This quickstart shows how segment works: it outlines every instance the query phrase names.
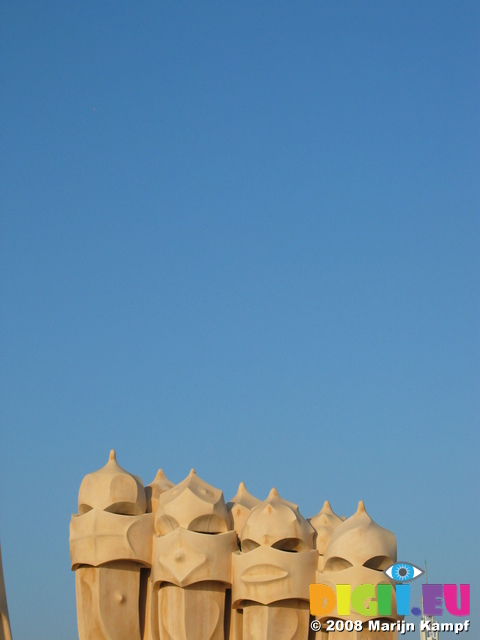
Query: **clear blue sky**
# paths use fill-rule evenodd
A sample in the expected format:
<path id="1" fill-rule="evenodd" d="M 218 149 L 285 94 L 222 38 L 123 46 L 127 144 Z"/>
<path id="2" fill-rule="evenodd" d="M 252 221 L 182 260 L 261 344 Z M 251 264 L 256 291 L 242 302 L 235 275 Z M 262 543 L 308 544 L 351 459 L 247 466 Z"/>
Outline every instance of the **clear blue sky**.
<path id="1" fill-rule="evenodd" d="M 478 603 L 479 545 L 478 489 L 480 357 L 479 336 L 480 5 L 476 2 L 112 2 L 17 2 L 2 5 L 1 34 L 2 215 L 1 226 L 1 357 L 0 532 L 9 607 L 15 640 L 65 640 L 76 637 L 74 578 L 69 568 L 68 527 L 82 476 L 106 464 L 109 449 L 115 447 L 120 464 L 149 483 L 160 466 L 177 483 L 193 468 L 230 499 L 242 479 L 253 494 L 264 499 L 272 485 L 310 517 L 329 499 L 336 512 L 351 516 L 361 498 L 374 519 L 397 535 L 399 559 L 429 565 L 430 582 L 471 582 Z M 472 613 L 472 640 L 480 634 L 478 613 Z"/>

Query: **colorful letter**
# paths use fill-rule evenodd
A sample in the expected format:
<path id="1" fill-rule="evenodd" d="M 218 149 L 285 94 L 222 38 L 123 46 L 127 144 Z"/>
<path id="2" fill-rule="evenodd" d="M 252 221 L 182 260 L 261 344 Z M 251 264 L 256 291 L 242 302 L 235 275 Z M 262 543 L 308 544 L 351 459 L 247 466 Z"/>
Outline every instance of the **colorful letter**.
<path id="1" fill-rule="evenodd" d="M 425 615 L 442 615 L 443 611 L 442 605 L 443 585 L 439 584 L 422 584 L 423 602 L 423 611 Z"/>
<path id="2" fill-rule="evenodd" d="M 323 616 L 328 614 L 335 608 L 336 600 L 335 592 L 329 587 L 323 584 L 309 584 L 310 602 L 310 614 L 316 616 Z"/>
<path id="3" fill-rule="evenodd" d="M 410 584 L 396 584 L 397 615 L 408 615 L 410 612 Z"/>
<path id="4" fill-rule="evenodd" d="M 379 584 L 377 587 L 378 614 L 380 616 L 387 616 L 391 615 L 392 595 L 392 584 Z"/>
<path id="5" fill-rule="evenodd" d="M 377 602 L 375 599 L 375 588 L 373 584 L 363 584 L 358 586 L 352 591 L 351 603 L 353 608 L 358 614 L 366 616 L 377 616 Z M 368 599 L 368 606 L 364 605 Z"/>
<path id="6" fill-rule="evenodd" d="M 337 613 L 340 615 L 350 615 L 350 601 L 351 587 L 352 586 L 348 585 L 336 584 L 337 606 Z"/>
<path id="7" fill-rule="evenodd" d="M 470 614 L 470 584 L 460 584 L 460 597 L 461 601 L 460 608 L 457 607 L 457 585 L 453 584 L 444 584 L 444 593 L 445 607 L 450 614 L 458 616 L 465 616 Z"/>

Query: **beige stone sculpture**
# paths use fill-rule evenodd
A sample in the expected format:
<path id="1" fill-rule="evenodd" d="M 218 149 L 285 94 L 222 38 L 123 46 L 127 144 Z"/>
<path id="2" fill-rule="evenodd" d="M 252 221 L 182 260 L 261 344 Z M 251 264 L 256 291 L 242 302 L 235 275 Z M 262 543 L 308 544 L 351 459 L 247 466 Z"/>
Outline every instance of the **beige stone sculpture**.
<path id="1" fill-rule="evenodd" d="M 151 569 L 141 569 L 141 593 L 143 597 L 140 606 L 140 614 L 145 620 L 143 640 L 155 640 L 158 636 L 158 631 L 156 623 L 157 616 L 152 614 L 152 609 L 156 604 L 155 595 L 153 592 L 153 583 L 151 579 Z M 167 479 L 162 469 L 159 469 L 153 481 L 145 487 L 145 491 L 147 503 L 147 513 L 156 513 L 158 505 L 159 496 L 173 487 L 173 483 Z"/>
<path id="2" fill-rule="evenodd" d="M 227 508 L 231 515 L 233 522 L 233 527 L 237 534 L 238 538 L 238 543 L 240 546 L 240 538 L 243 527 L 252 509 L 261 503 L 259 499 L 251 495 L 248 491 L 244 483 L 240 482 L 236 495 L 227 504 Z M 243 633 L 243 610 L 230 608 L 230 627 L 229 640 L 241 640 Z M 229 594 L 231 604 L 231 591 Z"/>
<path id="3" fill-rule="evenodd" d="M 324 558 L 326 549 L 331 536 L 335 528 L 347 518 L 338 516 L 334 513 L 329 502 L 330 501 L 325 501 L 321 510 L 316 516 L 307 519 L 314 528 L 316 532 L 316 546 L 319 556 L 317 570 L 319 571 L 323 571 L 325 560 Z"/>
<path id="4" fill-rule="evenodd" d="M 172 482 L 167 479 L 162 469 L 159 469 L 153 481 L 145 487 L 145 491 L 147 503 L 147 512 L 151 512 L 155 513 L 158 506 L 158 500 L 160 495 L 174 486 Z"/>
<path id="5" fill-rule="evenodd" d="M 226 505 L 221 491 L 199 478 L 193 469 L 179 485 L 173 485 L 160 469 L 152 483 L 144 488 L 140 479 L 119 466 L 113 450 L 106 466 L 84 477 L 79 490 L 78 514 L 72 516 L 70 531 L 71 562 L 76 581 L 79 640 L 347 640 L 394 640 L 398 632 L 359 630 L 314 633 L 311 628 L 309 585 L 317 582 L 335 590 L 337 585 L 367 585 L 393 584 L 382 572 L 397 560 L 395 535 L 373 522 L 361 501 L 356 513 L 348 519 L 336 516 L 327 500 L 318 514 L 307 521 L 300 513 L 297 505 L 284 500 L 274 488 L 263 502 L 252 496 L 241 482 L 234 498 Z M 11 640 L 0 558 L 0 640 Z M 319 621 L 373 620 L 371 616 L 343 610 L 341 603 Z M 391 600 L 391 614 L 381 621 L 397 622 L 394 587 L 386 594 Z"/>
<path id="6" fill-rule="evenodd" d="M 143 623 L 139 609 L 141 567 L 150 567 L 153 526 L 153 514 L 146 514 L 146 496 L 141 480 L 120 467 L 112 449 L 107 465 L 98 471 L 87 475 L 82 481 L 79 492 L 78 515 L 72 516 L 70 528 L 70 544 L 72 568 L 76 574 L 76 584 L 79 638 L 83 640 L 141 640 Z"/>
<path id="7" fill-rule="evenodd" d="M 261 501 L 250 494 L 247 489 L 244 483 L 240 482 L 237 493 L 227 505 L 227 508 L 231 515 L 233 522 L 233 527 L 239 537 L 246 520 L 252 510 L 255 506 L 259 505 Z"/>
<path id="8" fill-rule="evenodd" d="M 317 554 L 314 544 L 315 529 L 301 516 L 297 505 L 282 499 L 273 488 L 266 500 L 252 509 L 242 529 L 241 536 L 241 550 L 233 555 L 232 607 L 243 610 L 242 640 L 305 640 L 309 633 L 309 596 L 308 585 L 314 581 L 317 564 Z"/>
<path id="9" fill-rule="evenodd" d="M 323 571 L 317 572 L 316 583 L 322 583 L 335 590 L 335 585 L 350 585 L 352 591 L 360 584 L 373 584 L 376 593 L 379 584 L 394 584 L 383 572 L 396 561 L 397 553 L 396 539 L 393 533 L 381 527 L 372 520 L 366 511 L 364 504 L 361 500 L 355 514 L 334 528 L 326 547 Z M 392 640 L 397 638 L 397 632 L 368 631 L 368 621 L 376 618 L 352 612 L 348 614 L 339 613 L 336 606 L 325 618 L 345 620 L 351 619 L 360 620 L 364 623 L 364 630 L 351 633 L 355 638 L 366 640 L 375 639 Z M 402 619 L 396 615 L 395 589 L 392 588 L 391 616 L 387 617 L 384 621 L 395 622 Z M 340 640 L 349 634 L 345 631 L 335 631 L 325 636 L 329 640 Z"/>
<path id="10" fill-rule="evenodd" d="M 1 554 L 1 548 L 0 550 L 0 640 L 12 640 L 10 624 L 7 605 L 6 592 L 3 571 L 2 559 Z"/>
<path id="11" fill-rule="evenodd" d="M 225 504 L 222 492 L 201 480 L 193 469 L 184 481 L 160 495 L 155 516 L 155 535 L 153 545 L 152 580 L 158 603 L 156 607 L 160 640 L 225 640 L 225 613 L 226 591 L 231 584 L 231 555 L 237 548 L 237 534 L 232 528 L 231 518 Z"/>

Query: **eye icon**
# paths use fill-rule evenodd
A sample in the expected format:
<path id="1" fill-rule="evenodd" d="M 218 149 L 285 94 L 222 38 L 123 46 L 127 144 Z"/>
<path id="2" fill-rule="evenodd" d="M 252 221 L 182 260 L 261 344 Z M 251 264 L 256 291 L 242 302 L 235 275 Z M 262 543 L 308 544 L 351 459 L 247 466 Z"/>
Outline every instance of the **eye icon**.
<path id="1" fill-rule="evenodd" d="M 409 582 L 417 578 L 425 572 L 414 565 L 407 563 L 400 562 L 394 564 L 387 568 L 384 572 L 387 576 L 395 581 L 400 583 L 404 583 Z"/>

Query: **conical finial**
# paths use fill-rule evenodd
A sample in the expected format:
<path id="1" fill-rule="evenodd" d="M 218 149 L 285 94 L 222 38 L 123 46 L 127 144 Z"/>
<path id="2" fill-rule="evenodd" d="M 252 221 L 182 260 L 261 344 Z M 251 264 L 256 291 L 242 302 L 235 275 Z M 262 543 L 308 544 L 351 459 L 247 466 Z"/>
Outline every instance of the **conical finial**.
<path id="1" fill-rule="evenodd" d="M 159 468 L 153 481 L 145 488 L 147 500 L 147 512 L 155 512 L 158 505 L 158 499 L 161 494 L 174 486 L 172 482 L 167 479 L 163 470 Z"/>
<path id="2" fill-rule="evenodd" d="M 157 472 L 153 482 L 157 482 L 163 480 L 167 479 L 166 478 L 165 474 L 161 468 L 159 468 Z"/>
<path id="3" fill-rule="evenodd" d="M 259 500 L 250 494 L 244 482 L 243 481 L 239 483 L 237 492 L 227 505 L 227 507 L 231 509 L 235 505 L 241 504 L 242 505 L 249 508 L 249 509 L 261 502 Z"/>
<path id="4" fill-rule="evenodd" d="M 368 515 L 366 511 L 366 509 L 363 500 L 360 500 L 358 504 L 357 512 L 355 513 L 359 514 L 364 513 Z"/>
<path id="5" fill-rule="evenodd" d="M 327 500 L 326 499 L 321 510 L 321 513 L 324 513 L 333 514 L 333 511 L 330 502 Z"/>
<path id="6" fill-rule="evenodd" d="M 329 501 L 325 500 L 321 510 L 314 516 L 308 519 L 317 531 L 318 533 L 319 527 L 327 527 L 332 530 L 345 519 L 345 517 L 336 515 L 333 510 Z"/>
<path id="7" fill-rule="evenodd" d="M 233 527 L 239 536 L 244 524 L 252 508 L 260 504 L 260 500 L 251 495 L 247 489 L 245 484 L 242 480 L 239 484 L 236 495 L 231 499 L 227 505 L 227 508 L 230 512 L 233 519 Z"/>

